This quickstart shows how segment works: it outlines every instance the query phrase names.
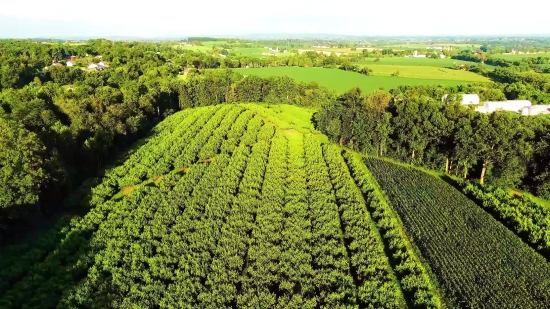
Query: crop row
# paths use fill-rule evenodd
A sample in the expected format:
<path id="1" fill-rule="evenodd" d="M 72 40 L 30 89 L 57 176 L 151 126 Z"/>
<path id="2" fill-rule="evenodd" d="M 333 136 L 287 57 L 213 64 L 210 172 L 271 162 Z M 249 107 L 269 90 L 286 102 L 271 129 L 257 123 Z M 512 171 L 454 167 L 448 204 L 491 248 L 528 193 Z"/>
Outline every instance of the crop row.
<path id="1" fill-rule="evenodd" d="M 263 308 L 273 308 L 277 302 L 277 297 L 285 292 L 280 289 L 279 283 L 280 277 L 279 270 L 281 255 L 282 234 L 284 227 L 283 211 L 285 195 L 285 183 L 287 175 L 287 158 L 288 142 L 279 130 L 273 138 L 261 192 L 261 201 L 257 208 L 255 224 L 251 234 L 247 257 L 247 263 L 243 273 L 242 284 L 237 302 L 240 307 Z"/>
<path id="2" fill-rule="evenodd" d="M 183 134 L 178 134 L 179 131 L 159 133 L 159 136 L 164 136 L 164 140 L 159 139 L 154 143 L 148 143 L 140 149 L 150 149 L 150 154 L 143 154 L 143 151 L 136 152 L 126 163 L 109 173 L 103 183 L 93 189 L 92 205 L 96 205 L 111 197 L 121 188 L 139 184 L 148 179 L 161 176 L 173 171 L 178 171 L 189 166 L 199 160 L 207 160 L 220 153 L 232 150 L 237 146 L 241 138 L 258 135 L 263 122 L 259 118 L 255 122 L 250 113 L 244 112 L 242 107 L 225 105 L 216 109 L 209 107 L 197 109 L 196 122 L 190 115 L 187 119 L 195 124 Z M 186 127 L 190 123 L 182 123 L 181 127 Z"/>
<path id="3" fill-rule="evenodd" d="M 303 135 L 289 136 L 287 175 L 285 186 L 285 193 L 283 213 L 284 221 L 284 228 L 281 241 L 281 256 L 279 270 L 279 289 L 285 293 L 278 300 L 278 307 L 295 308 L 315 308 L 318 301 L 315 292 L 315 274 L 312 262 L 312 242 L 311 220 L 309 210 L 304 155 Z"/>
<path id="4" fill-rule="evenodd" d="M 236 305 L 238 292 L 241 285 L 241 275 L 245 265 L 246 254 L 248 251 L 250 234 L 255 224 L 256 213 L 260 203 L 261 190 L 271 144 L 267 142 L 258 142 L 252 148 L 251 153 L 235 196 L 232 200 L 225 226 L 221 230 L 218 246 L 215 250 L 210 269 L 205 282 L 207 292 L 200 298 L 200 306 L 204 308 L 226 308 Z"/>
<path id="5" fill-rule="evenodd" d="M 107 177 L 117 179 L 119 187 L 125 187 L 138 184 L 147 178 L 149 170 L 155 166 L 158 160 L 165 156 L 172 149 L 179 150 L 179 146 L 184 145 L 197 133 L 208 120 L 216 114 L 223 115 L 224 111 L 220 111 L 220 106 L 216 106 L 206 109 L 197 109 L 188 117 L 173 131 L 163 131 L 158 134 L 156 139 L 147 143 L 142 147 L 120 166 L 112 170 L 112 172 L 107 174 Z"/>
<path id="6" fill-rule="evenodd" d="M 513 231 L 533 246 L 538 252 L 547 257 L 550 257 L 550 209 L 532 201 L 527 197 L 512 197 L 506 190 L 495 187 L 483 187 L 467 182 L 461 182 L 460 184 L 464 193 L 478 201 L 481 205 Z"/>
<path id="7" fill-rule="evenodd" d="M 391 253 L 390 258 L 394 270 L 400 282 L 401 287 L 408 299 L 412 299 L 412 306 L 415 308 L 443 308 L 443 303 L 431 278 L 426 268 L 421 262 L 413 246 L 405 232 L 399 217 L 388 203 L 377 187 L 376 182 L 361 160 L 361 159 L 346 150 L 344 157 L 357 184 L 365 196 L 370 212 L 384 240 L 389 252 Z"/>
<path id="8" fill-rule="evenodd" d="M 361 193 L 351 176 L 341 153 L 340 148 L 335 145 L 326 145 L 324 149 L 324 156 L 329 168 L 329 173 L 335 191 L 344 238 L 350 259 L 350 269 L 358 290 L 358 301 L 360 306 L 370 306 L 374 308 L 406 308 L 405 300 L 384 251 L 384 245 L 380 235 L 366 208 L 365 202 Z"/>
<path id="9" fill-rule="evenodd" d="M 222 107 L 219 111 L 224 113 L 218 113 L 211 118 L 207 123 L 197 134 L 193 136 L 189 143 L 180 149 L 180 153 L 173 156 L 166 156 L 165 158 L 172 159 L 171 163 L 175 169 L 179 169 L 187 167 L 196 162 L 200 150 L 209 140 L 213 140 L 213 144 L 219 147 L 222 140 L 239 114 L 243 111 L 242 108 L 236 107 L 229 109 Z M 218 148 L 209 149 L 209 151 L 215 154 Z"/>
<path id="10" fill-rule="evenodd" d="M 550 265 L 538 254 L 525 244 L 519 238 L 449 184 L 439 179 L 415 169 L 398 165 L 377 159 L 365 159 L 367 166 L 379 182 L 416 244 L 438 278 L 441 285 L 447 293 L 449 305 L 473 308 L 544 308 L 550 306 Z"/>
<path id="11" fill-rule="evenodd" d="M 320 308 L 349 308 L 357 305 L 357 292 L 350 271 L 350 262 L 344 244 L 343 233 L 341 229 L 336 202 L 326 164 L 324 160 L 321 146 L 314 136 L 306 135 L 304 139 L 305 165 L 312 236 L 311 242 L 313 268 L 315 272 L 316 292 L 318 296 L 318 303 Z"/>

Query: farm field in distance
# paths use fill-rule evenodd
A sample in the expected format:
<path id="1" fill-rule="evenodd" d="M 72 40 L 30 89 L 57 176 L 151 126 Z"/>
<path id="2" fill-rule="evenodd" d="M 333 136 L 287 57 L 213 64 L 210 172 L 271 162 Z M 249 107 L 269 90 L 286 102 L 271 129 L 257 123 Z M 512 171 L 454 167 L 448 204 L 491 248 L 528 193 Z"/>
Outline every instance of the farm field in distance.
<path id="1" fill-rule="evenodd" d="M 476 73 L 466 71 L 443 68 L 438 67 L 422 66 L 392 65 L 374 65 L 366 67 L 373 70 L 372 76 L 390 76 L 397 71 L 399 72 L 399 77 L 410 78 L 444 80 L 456 80 L 472 82 L 489 82 L 489 79 Z"/>
<path id="2" fill-rule="evenodd" d="M 536 54 L 498 54 L 493 56 L 496 58 L 501 58 L 507 60 L 520 60 L 524 58 L 550 57 L 550 53 L 540 53 Z"/>
<path id="3" fill-rule="evenodd" d="M 392 57 L 383 57 L 378 59 L 380 60 L 375 62 L 375 58 L 368 58 L 365 60 L 358 62 L 358 64 L 364 64 L 369 67 L 377 65 L 388 65 L 411 66 L 416 66 L 439 67 L 443 68 L 452 67 L 462 64 L 467 65 L 477 65 L 477 63 L 459 60 L 448 58 L 442 59 L 420 58 L 393 57 Z M 494 66 L 486 65 L 486 69 L 494 69 Z"/>
<path id="4" fill-rule="evenodd" d="M 388 90 L 395 88 L 401 85 L 444 85 L 448 86 L 464 84 L 474 82 L 471 80 L 458 80 L 448 79 L 426 78 L 395 77 L 389 76 L 366 76 L 358 73 L 336 69 L 316 68 L 288 67 L 272 67 L 268 68 L 234 69 L 238 72 L 244 75 L 273 76 L 289 76 L 299 81 L 308 83 L 315 82 L 339 93 L 343 93 L 354 87 L 358 87 L 365 93 L 371 93 L 381 88 Z M 472 74 L 477 77 L 473 72 Z"/>
<path id="5" fill-rule="evenodd" d="M 429 44 L 417 43 L 413 43 L 389 44 L 381 46 L 380 48 L 405 49 L 425 49 L 431 47 L 440 47 L 451 46 L 455 49 L 459 49 L 478 48 L 482 45 L 478 44 L 457 43 L 447 42 L 441 42 L 443 43 Z"/>
<path id="6" fill-rule="evenodd" d="M 201 41 L 202 46 L 188 46 L 181 44 L 174 45 L 174 48 L 179 48 L 183 49 L 196 51 L 201 52 L 211 52 L 214 47 L 220 47 L 225 44 L 231 45 L 231 49 L 227 49 L 229 53 L 234 53 L 238 55 L 254 57 L 261 58 L 269 56 L 263 53 L 270 53 L 269 50 L 262 47 L 250 46 L 251 47 L 234 46 L 233 44 L 229 44 L 225 41 Z M 287 56 L 292 55 L 292 53 L 275 53 L 276 56 Z M 283 46 L 279 46 L 279 48 L 286 48 Z"/>

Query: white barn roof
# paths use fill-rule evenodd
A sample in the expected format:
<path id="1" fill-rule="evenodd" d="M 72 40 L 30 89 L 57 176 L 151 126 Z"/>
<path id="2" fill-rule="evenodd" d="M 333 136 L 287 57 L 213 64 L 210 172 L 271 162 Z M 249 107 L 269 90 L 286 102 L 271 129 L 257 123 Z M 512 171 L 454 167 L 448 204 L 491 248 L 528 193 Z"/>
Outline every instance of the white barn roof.
<path id="1" fill-rule="evenodd" d="M 532 106 L 524 107 L 522 110 L 522 115 L 529 116 L 533 116 L 543 114 L 550 114 L 550 105 L 534 105 Z"/>
<path id="2" fill-rule="evenodd" d="M 486 111 L 491 113 L 497 110 L 503 110 L 516 112 L 520 112 L 524 107 L 528 107 L 533 106 L 531 102 L 527 100 L 511 100 L 509 101 L 490 101 L 485 103 L 485 108 L 488 110 Z"/>

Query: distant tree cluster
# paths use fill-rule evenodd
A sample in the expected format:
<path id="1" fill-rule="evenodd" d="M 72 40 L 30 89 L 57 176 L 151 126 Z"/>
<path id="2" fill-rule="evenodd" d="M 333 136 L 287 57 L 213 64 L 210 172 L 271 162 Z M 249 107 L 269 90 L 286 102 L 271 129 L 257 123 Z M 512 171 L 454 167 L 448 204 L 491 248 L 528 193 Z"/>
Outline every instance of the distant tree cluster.
<path id="1" fill-rule="evenodd" d="M 490 114 L 479 113 L 457 102 L 442 102 L 441 97 L 446 93 L 455 93 L 459 90 L 469 92 L 475 89 L 451 89 L 440 87 L 402 87 L 389 93 L 380 90 L 364 97 L 358 88 L 342 95 L 332 102 L 324 105 L 316 115 L 317 122 L 321 130 L 333 141 L 367 154 L 390 157 L 442 171 L 465 178 L 478 177 L 481 183 L 488 182 L 504 186 L 518 186 L 541 195 L 550 196 L 550 192 L 545 184 L 549 181 L 548 172 L 550 162 L 545 154 L 550 150 L 550 120 L 546 117 L 522 117 L 518 114 L 506 112 L 497 112 Z M 485 100 L 502 98 L 503 94 L 497 90 L 489 89 L 482 90 L 481 85 L 477 90 Z"/>

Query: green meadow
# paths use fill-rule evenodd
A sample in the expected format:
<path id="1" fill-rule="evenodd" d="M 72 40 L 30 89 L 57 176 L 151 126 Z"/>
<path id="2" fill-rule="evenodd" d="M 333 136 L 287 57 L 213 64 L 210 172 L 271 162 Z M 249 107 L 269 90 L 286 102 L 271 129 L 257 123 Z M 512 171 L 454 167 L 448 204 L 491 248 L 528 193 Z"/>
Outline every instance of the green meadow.
<path id="1" fill-rule="evenodd" d="M 447 58 L 443 59 L 419 58 L 392 57 L 391 57 L 386 57 L 382 58 L 379 58 L 379 60 L 375 62 L 375 58 L 368 58 L 363 61 L 357 63 L 360 64 L 366 64 L 369 68 L 378 65 L 387 65 L 410 66 L 425 66 L 445 68 L 448 67 L 453 67 L 459 64 L 469 65 L 476 64 L 471 62 Z M 485 65 L 489 69 L 494 69 L 494 67 L 489 65 Z"/>
<path id="2" fill-rule="evenodd" d="M 373 70 L 372 76 L 392 76 L 395 72 L 399 72 L 399 77 L 424 79 L 447 80 L 456 80 L 472 82 L 489 82 L 488 78 L 472 72 L 457 70 L 438 67 L 424 66 L 396 65 L 375 65 L 367 67 Z"/>
<path id="3" fill-rule="evenodd" d="M 492 55 L 491 57 L 504 59 L 507 60 L 520 60 L 524 58 L 550 57 L 550 53 L 542 53 L 538 54 L 502 54 Z"/>
<path id="4" fill-rule="evenodd" d="M 273 67 L 269 68 L 260 68 L 236 69 L 236 71 L 244 75 L 254 75 L 266 77 L 271 76 L 289 76 L 299 81 L 308 83 L 315 82 L 339 93 L 343 93 L 354 87 L 359 87 L 364 93 L 370 93 L 379 89 L 389 90 L 397 87 L 401 85 L 443 85 L 448 86 L 464 84 L 472 82 L 471 80 L 461 80 L 425 78 L 396 77 L 388 76 L 366 76 L 358 73 L 336 69 L 314 68 L 290 67 Z"/>

